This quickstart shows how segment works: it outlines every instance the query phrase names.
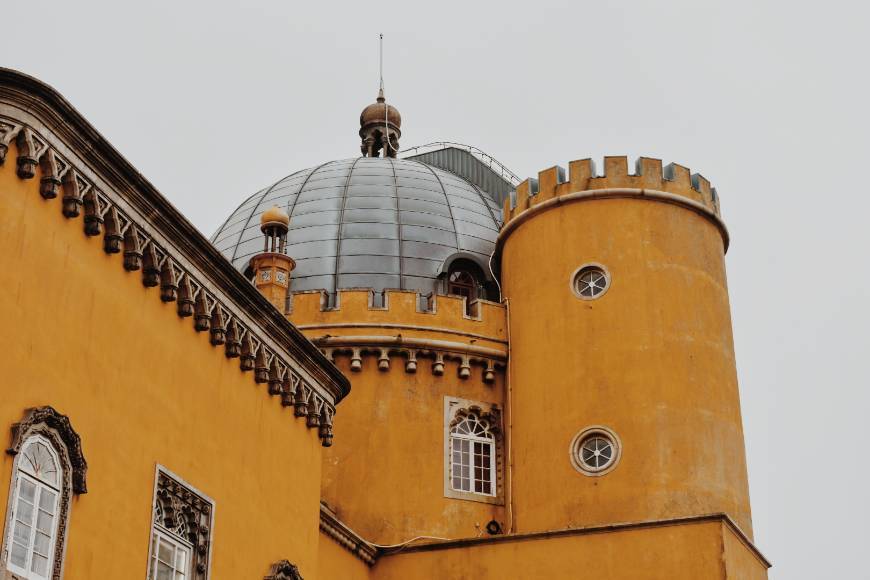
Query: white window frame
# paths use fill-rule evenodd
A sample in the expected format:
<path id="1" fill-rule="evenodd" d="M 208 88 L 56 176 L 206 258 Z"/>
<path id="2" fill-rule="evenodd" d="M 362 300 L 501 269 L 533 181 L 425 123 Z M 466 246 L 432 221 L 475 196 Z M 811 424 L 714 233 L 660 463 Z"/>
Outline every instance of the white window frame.
<path id="1" fill-rule="evenodd" d="M 496 451 L 496 440 L 487 423 L 485 429 L 489 436 L 483 436 L 456 432 L 457 425 L 452 426 L 449 433 L 451 458 L 449 477 L 453 491 L 473 493 L 489 496 L 495 496 L 497 484 L 495 455 Z M 484 466 L 483 479 L 477 479 L 475 472 L 478 466 L 476 461 L 477 451 L 477 445 L 488 448 L 489 466 Z M 464 478 L 459 473 L 460 485 L 462 487 L 462 480 L 467 479 L 470 489 L 457 488 L 455 484 L 456 480 L 455 469 L 465 467 L 469 470 L 468 478 Z M 456 463 L 454 456 L 457 452 L 454 442 L 460 442 L 460 464 Z M 479 481 L 482 488 L 485 484 L 489 484 L 490 492 L 477 489 Z M 480 424 L 485 423 L 474 413 L 470 415 Z M 461 449 L 463 441 L 469 443 L 466 450 Z M 468 461 L 467 466 L 463 460 L 467 457 Z"/>
<path id="2" fill-rule="evenodd" d="M 63 550 L 63 546 L 58 546 L 58 542 L 60 526 L 66 524 L 61 513 L 61 503 L 64 493 L 64 471 L 66 467 L 53 443 L 43 435 L 33 434 L 27 437 L 15 459 L 10 487 L 8 515 L 5 528 L 2 559 L 7 569 L 23 580 L 47 580 L 55 577 L 55 556 L 58 549 Z M 14 541 L 14 530 L 18 514 L 21 489 L 23 481 L 31 482 L 35 487 L 32 518 L 28 525 L 31 529 L 27 550 L 27 559 L 23 568 L 12 562 L 12 548 Z M 39 554 L 47 559 L 46 575 L 41 575 L 31 570 L 34 555 L 37 530 L 36 524 L 40 509 L 40 500 L 46 490 L 54 494 L 52 521 L 49 537 L 49 551 L 47 555 Z M 53 485 L 24 471 L 21 464 L 27 450 L 33 443 L 39 443 L 47 448 L 57 468 L 57 484 Z"/>
<path id="3" fill-rule="evenodd" d="M 503 490 L 503 443 L 500 425 L 490 424 L 491 439 L 469 435 L 452 433 L 452 426 L 460 411 L 475 411 L 480 419 L 482 414 L 499 417 L 498 405 L 453 397 L 445 397 L 444 430 L 444 497 L 500 505 L 504 505 Z M 453 439 L 469 441 L 471 490 L 456 489 L 453 485 Z M 490 444 L 490 493 L 474 491 L 474 443 Z"/>
<path id="4" fill-rule="evenodd" d="M 159 549 L 157 549 L 161 541 L 168 543 L 174 548 L 173 559 L 171 566 L 173 570 L 173 580 L 179 571 L 176 566 L 177 551 L 181 550 L 186 553 L 186 563 L 183 572 L 184 576 L 184 580 L 191 580 L 192 576 L 192 564 L 193 546 L 158 524 L 155 524 L 152 533 L 149 561 L 148 580 L 156 580 L 157 567 L 157 563 L 159 556 Z"/>

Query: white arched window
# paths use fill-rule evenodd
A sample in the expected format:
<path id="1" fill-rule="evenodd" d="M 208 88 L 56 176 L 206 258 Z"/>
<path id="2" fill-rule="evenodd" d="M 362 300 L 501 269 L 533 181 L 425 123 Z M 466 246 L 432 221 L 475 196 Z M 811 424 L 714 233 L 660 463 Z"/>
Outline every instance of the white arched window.
<path id="1" fill-rule="evenodd" d="M 6 550 L 6 563 L 9 570 L 23 579 L 45 579 L 53 577 L 55 554 L 58 549 L 59 511 L 63 488 L 63 477 L 61 459 L 50 441 L 41 435 L 34 435 L 27 438 L 17 458 L 13 483 L 10 520 L 7 527 Z"/>
<path id="2" fill-rule="evenodd" d="M 5 567 L 14 577 L 30 580 L 59 580 L 62 576 L 65 541 L 72 494 L 87 494 L 86 476 L 87 468 L 79 436 L 72 427 L 68 418 L 49 406 L 26 409 L 23 419 L 12 426 L 12 440 L 6 452 L 14 457 L 12 476 L 3 537 L 0 571 Z"/>
<path id="3" fill-rule="evenodd" d="M 450 427 L 450 477 L 451 486 L 454 491 L 475 493 L 490 496 L 496 496 L 496 439 L 491 424 L 476 412 L 460 412 Z"/>

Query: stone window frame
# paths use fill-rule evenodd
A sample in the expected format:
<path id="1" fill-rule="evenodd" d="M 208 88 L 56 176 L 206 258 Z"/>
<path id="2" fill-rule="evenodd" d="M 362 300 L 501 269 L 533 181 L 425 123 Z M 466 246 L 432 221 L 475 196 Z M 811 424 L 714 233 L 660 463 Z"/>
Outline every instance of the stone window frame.
<path id="1" fill-rule="evenodd" d="M 500 407 L 495 403 L 490 403 L 449 396 L 444 396 L 443 450 L 443 494 L 446 498 L 463 500 L 498 505 L 504 505 L 504 431 L 502 427 L 502 415 Z M 495 452 L 495 468 L 494 481 L 496 493 L 491 495 L 468 491 L 461 491 L 453 489 L 451 479 L 451 428 L 460 411 L 473 412 L 487 419 L 495 436 L 494 442 Z"/>
<path id="2" fill-rule="evenodd" d="M 588 262 L 577 268 L 571 275 L 569 279 L 569 286 L 575 297 L 581 300 L 588 301 L 600 299 L 610 290 L 612 283 L 612 277 L 610 272 L 603 264 L 595 262 Z M 591 270 L 597 270 L 602 274 L 605 280 L 605 286 L 601 292 L 592 296 L 585 296 L 580 293 L 578 286 L 578 280 L 583 274 Z"/>
<path id="3" fill-rule="evenodd" d="M 593 477 L 599 477 L 607 474 L 614 470 L 619 464 L 622 454 L 623 446 L 621 440 L 614 430 L 604 425 L 590 425 L 579 431 L 572 439 L 569 448 L 569 457 L 572 465 L 576 471 L 586 476 Z M 587 465 L 582 459 L 580 454 L 583 443 L 588 439 L 595 436 L 604 438 L 609 440 L 613 450 L 613 454 L 609 463 L 600 469 L 594 469 Z"/>
<path id="4" fill-rule="evenodd" d="M 188 576 L 188 580 L 208 580 L 211 576 L 212 549 L 214 540 L 214 516 L 216 505 L 214 500 L 161 464 L 156 464 L 151 507 L 151 522 L 148 539 L 148 557 L 146 567 L 146 577 L 150 578 L 155 533 L 159 531 L 163 534 L 180 540 L 191 547 L 190 569 Z M 180 511 L 187 517 L 189 537 L 182 537 L 169 526 L 157 523 L 158 502 L 170 502 L 174 511 Z M 162 513 L 166 516 L 167 509 L 163 508 Z"/>
<path id="5" fill-rule="evenodd" d="M 0 552 L 0 572 L 5 571 L 8 556 L 14 506 L 20 473 L 19 464 L 21 453 L 30 441 L 37 437 L 49 443 L 60 464 L 61 475 L 59 486 L 59 495 L 57 503 L 53 553 L 48 576 L 49 580 L 62 580 L 63 576 L 72 500 L 73 494 L 78 495 L 87 493 L 86 477 L 87 465 L 82 450 L 80 437 L 72 427 L 68 417 L 57 412 L 51 405 L 26 409 L 22 420 L 11 427 L 12 438 L 6 452 L 14 457 Z"/>

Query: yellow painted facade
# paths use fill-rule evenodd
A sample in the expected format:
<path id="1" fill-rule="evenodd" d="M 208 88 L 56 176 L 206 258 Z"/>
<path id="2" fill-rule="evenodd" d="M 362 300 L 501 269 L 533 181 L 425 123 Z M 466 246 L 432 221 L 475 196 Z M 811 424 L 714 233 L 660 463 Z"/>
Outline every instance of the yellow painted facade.
<path id="1" fill-rule="evenodd" d="M 452 578 L 766 579 L 768 563 L 754 545 L 724 259 L 728 238 L 715 192 L 703 176 L 643 158 L 632 176 L 623 157 L 606 158 L 602 177 L 587 159 L 570 163 L 568 175 L 554 167 L 521 184 L 506 205 L 493 259 L 499 301 L 391 289 L 339 288 L 335 293 L 293 290 L 297 256 L 284 254 L 288 219 L 276 207 L 262 227 L 272 237 L 250 261 L 250 280 L 235 269 L 52 89 L 17 72 L 0 70 L 0 245 L 0 312 L 6 330 L 0 334 L 2 390 L 0 430 L 11 429 L 34 409 L 54 409 L 78 435 L 87 465 L 87 493 L 71 489 L 62 565 L 52 579 L 147 578 L 156 533 L 187 533 L 202 569 L 193 566 L 184 580 Z M 487 424 L 492 443 L 492 493 L 456 488 L 451 431 L 468 416 Z M 179 532 L 161 509 L 163 476 L 210 510 L 208 525 Z M 5 453 L 0 460 L 0 501 L 5 519 L 0 578 L 18 578 L 8 569 L 15 486 L 22 454 Z M 600 473 L 583 466 L 577 435 L 590 429 L 608 439 L 618 453 Z M 583 297 L 575 280 L 587 265 L 607 275 L 606 291 Z"/>

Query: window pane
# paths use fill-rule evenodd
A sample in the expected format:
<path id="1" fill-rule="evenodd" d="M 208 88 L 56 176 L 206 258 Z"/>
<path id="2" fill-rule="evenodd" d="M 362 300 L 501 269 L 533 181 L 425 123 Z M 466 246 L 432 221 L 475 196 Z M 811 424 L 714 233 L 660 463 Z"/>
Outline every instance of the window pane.
<path id="1" fill-rule="evenodd" d="M 30 548 L 31 527 L 20 522 L 16 522 L 14 527 L 13 540 L 18 543 L 27 548 Z"/>
<path id="2" fill-rule="evenodd" d="M 172 568 L 168 565 L 161 562 L 157 564 L 157 573 L 156 580 L 174 580 L 174 576 Z"/>
<path id="3" fill-rule="evenodd" d="M 19 501 L 16 515 L 16 519 L 17 519 L 25 523 L 32 523 L 33 517 L 33 513 L 34 509 L 32 504 L 23 501 Z"/>
<path id="4" fill-rule="evenodd" d="M 33 557 L 33 561 L 32 563 L 31 570 L 37 574 L 42 577 L 47 577 L 48 562 L 47 558 L 36 553 Z"/>
<path id="5" fill-rule="evenodd" d="M 35 502 L 34 501 L 35 491 L 35 484 L 25 479 L 22 479 L 21 484 L 21 497 L 31 503 Z"/>
<path id="6" fill-rule="evenodd" d="M 26 563 L 27 553 L 27 549 L 24 547 L 14 542 L 11 547 L 11 557 L 10 559 L 12 563 L 20 567 L 24 567 Z"/>
<path id="7" fill-rule="evenodd" d="M 174 550 L 172 545 L 161 538 L 158 550 L 158 559 L 162 562 L 172 564 L 174 560 Z"/>
<path id="8" fill-rule="evenodd" d="M 40 495 L 39 504 L 40 508 L 52 514 L 54 513 L 55 505 L 56 494 L 48 489 L 42 488 Z"/>
<path id="9" fill-rule="evenodd" d="M 186 569 L 187 554 L 187 550 L 183 549 L 178 549 L 176 554 L 176 558 L 175 569 L 183 571 Z"/>
<path id="10" fill-rule="evenodd" d="M 49 555 L 50 547 L 50 536 L 46 535 L 47 534 L 37 532 L 36 537 L 35 535 L 34 550 L 35 552 L 42 555 L 47 556 Z"/>
<path id="11" fill-rule="evenodd" d="M 38 530 L 47 534 L 51 534 L 53 521 L 53 516 L 46 512 L 41 510 L 39 510 L 37 518 L 37 528 Z"/>

